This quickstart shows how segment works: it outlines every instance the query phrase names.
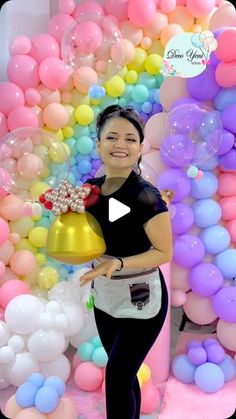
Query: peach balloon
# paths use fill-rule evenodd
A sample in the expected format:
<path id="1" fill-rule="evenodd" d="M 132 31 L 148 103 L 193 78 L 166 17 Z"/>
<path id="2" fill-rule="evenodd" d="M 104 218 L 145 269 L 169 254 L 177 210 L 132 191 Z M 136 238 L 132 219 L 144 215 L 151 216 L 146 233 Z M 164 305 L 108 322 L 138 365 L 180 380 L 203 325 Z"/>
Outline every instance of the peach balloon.
<path id="1" fill-rule="evenodd" d="M 173 12 L 175 10 L 176 6 L 176 0 L 160 0 L 159 6 L 162 12 L 167 14 Z"/>
<path id="2" fill-rule="evenodd" d="M 63 105 L 58 103 L 49 103 L 45 108 L 43 112 L 43 118 L 45 123 L 48 127 L 56 130 L 62 128 L 67 125 L 68 119 L 68 113 Z"/>
<path id="3" fill-rule="evenodd" d="M 180 25 L 184 30 L 184 31 L 189 32 L 194 24 L 194 18 L 189 12 L 185 6 L 182 6 L 180 5 L 176 7 L 174 11 L 173 11 L 168 15 L 168 19 L 169 23 L 175 23 Z"/>
<path id="4" fill-rule="evenodd" d="M 21 218 L 23 212 L 24 201 L 18 197 L 13 195 L 8 195 L 4 197 L 3 197 L 0 202 L 0 215 L 7 220 L 16 220 Z"/>
<path id="5" fill-rule="evenodd" d="M 5 270 L 1 277 L 0 278 L 0 286 L 4 283 L 12 279 L 16 279 L 17 278 L 15 273 L 7 266 L 6 268 L 5 266 Z M 4 263 L 2 262 L 1 262 L 2 264 Z"/>
<path id="6" fill-rule="evenodd" d="M 9 237 L 10 232 L 8 223 L 4 218 L 0 217 L 0 247 Z"/>
<path id="7" fill-rule="evenodd" d="M 134 45 L 134 46 L 138 46 L 141 42 L 143 37 L 143 33 L 142 29 L 136 27 L 129 21 L 128 21 L 121 22 L 120 27 L 120 28 L 123 38 L 130 40 Z"/>
<path id="8" fill-rule="evenodd" d="M 14 248 L 12 244 L 8 239 L 0 248 L 0 261 L 2 261 L 5 265 L 9 265 L 8 264 L 11 258 L 14 253 Z"/>
<path id="9" fill-rule="evenodd" d="M 147 122 L 144 129 L 144 133 L 145 137 L 149 142 L 150 143 L 152 148 L 159 149 L 160 149 L 160 144 L 163 139 L 164 138 L 167 127 L 167 116 L 168 116 L 167 112 L 161 112 L 152 116 Z"/>
<path id="10" fill-rule="evenodd" d="M 65 418 L 72 419 L 77 419 L 78 417 L 78 411 L 75 402 L 71 399 L 67 398 L 63 397 L 65 398 L 61 398 L 60 402 L 56 409 L 52 413 L 47 415 L 47 419 L 67 419 Z"/>
<path id="11" fill-rule="evenodd" d="M 172 290 L 171 295 L 171 305 L 175 307 L 179 307 L 186 303 L 187 297 L 185 292 L 181 290 Z"/>
<path id="12" fill-rule="evenodd" d="M 184 30 L 180 25 L 175 23 L 171 23 L 166 28 L 165 27 L 161 33 L 161 42 L 163 46 L 166 46 L 170 39 L 178 34 L 183 33 L 184 31 Z"/>
<path id="13" fill-rule="evenodd" d="M 225 227 L 228 231 L 230 235 L 231 239 L 232 242 L 236 244 L 236 219 L 229 221 L 225 224 Z"/>
<path id="14" fill-rule="evenodd" d="M 218 191 L 219 195 L 224 196 L 231 196 L 236 195 L 236 175 L 229 173 L 223 173 L 219 176 L 218 177 Z"/>
<path id="15" fill-rule="evenodd" d="M 204 30 L 208 30 L 211 19 L 213 15 L 218 9 L 217 7 L 214 7 L 208 15 L 202 18 L 198 18 L 196 21 L 196 24 L 200 25 L 203 31 Z"/>
<path id="16" fill-rule="evenodd" d="M 69 92 L 62 92 L 61 97 L 61 99 L 62 103 L 66 104 L 70 104 L 72 99 L 72 94 Z"/>
<path id="17" fill-rule="evenodd" d="M 236 26 L 236 12 L 234 6 L 234 5 L 229 2 L 225 2 L 218 8 L 212 16 L 209 23 L 209 30 L 213 32 L 219 28 L 226 26 Z"/>
<path id="18" fill-rule="evenodd" d="M 220 199 L 219 202 L 220 205 L 222 210 L 222 216 L 223 220 L 227 221 L 232 220 L 236 218 L 236 196 L 233 196 L 229 197 L 225 197 Z"/>
<path id="19" fill-rule="evenodd" d="M 220 319 L 217 324 L 217 336 L 221 344 L 225 347 L 231 351 L 236 352 L 236 323 L 227 323 Z"/>
<path id="20" fill-rule="evenodd" d="M 29 106 L 34 106 L 39 104 L 41 99 L 40 93 L 39 93 L 37 89 L 31 88 L 30 88 L 25 91 L 25 97 L 26 101 Z"/>
<path id="21" fill-rule="evenodd" d="M 27 409 L 22 409 L 15 417 L 15 419 L 47 419 L 47 415 L 44 414 L 39 412 L 36 408 L 25 408 Z"/>
<path id="22" fill-rule="evenodd" d="M 150 37 L 146 36 L 142 39 L 141 43 L 141 47 L 145 49 L 149 49 L 151 47 L 152 43 L 152 39 Z"/>
<path id="23" fill-rule="evenodd" d="M 143 154 L 142 159 L 143 162 L 148 164 L 154 171 L 156 175 L 155 178 L 155 186 L 157 183 L 157 176 L 166 169 L 166 167 L 162 162 L 160 159 L 160 155 L 159 150 L 153 149 L 151 148 L 147 153 Z"/>
<path id="24" fill-rule="evenodd" d="M 21 407 L 16 403 L 15 393 L 7 402 L 5 408 L 5 412 L 4 412 L 7 417 L 11 418 L 15 418 L 17 414 L 21 411 Z"/>
<path id="25" fill-rule="evenodd" d="M 14 273 L 15 272 L 17 275 L 24 276 L 29 275 L 35 268 L 37 264 L 37 260 L 34 254 L 28 250 L 20 250 L 15 252 L 12 256 L 10 260 L 10 267 Z"/>
<path id="26" fill-rule="evenodd" d="M 162 84 L 160 88 L 160 100 L 161 104 L 166 111 L 170 111 L 173 104 L 179 99 L 189 96 L 186 87 L 186 82 L 184 78 L 176 77 L 167 77 Z"/>
<path id="27" fill-rule="evenodd" d="M 167 27 L 168 23 L 168 18 L 165 14 L 158 10 L 154 17 L 152 22 L 146 27 L 143 30 L 144 35 L 149 37 L 152 39 L 157 39 L 160 35 L 162 30 Z"/>
<path id="28" fill-rule="evenodd" d="M 195 323 L 201 325 L 206 325 L 211 323 L 215 320 L 216 320 L 218 316 L 217 315 L 213 309 L 212 303 L 210 298 L 206 298 L 198 296 L 195 293 L 191 292 L 187 294 L 187 300 L 185 304 L 184 305 L 184 310 L 189 319 Z"/>
<path id="29" fill-rule="evenodd" d="M 175 290 L 181 290 L 185 292 L 189 291 L 190 290 L 190 286 L 188 281 L 189 271 L 188 269 L 181 267 L 173 262 L 171 265 L 171 281 L 172 289 Z"/>
<path id="30" fill-rule="evenodd" d="M 74 87 L 73 77 L 71 76 L 70 75 L 67 81 L 64 86 L 63 85 L 60 89 L 61 92 L 70 92 Z"/>
<path id="31" fill-rule="evenodd" d="M 79 92 L 87 94 L 90 87 L 90 86 L 94 85 L 98 83 L 98 78 L 97 74 L 95 70 L 87 66 L 80 66 L 75 72 L 73 76 L 74 80 L 74 84 L 77 89 Z"/>
<path id="32" fill-rule="evenodd" d="M 40 157 L 31 153 L 26 153 L 21 156 L 17 162 L 17 169 L 20 175 L 24 178 L 30 180 L 32 180 L 38 177 L 42 174 L 44 167 L 43 161 L 42 161 Z"/>
<path id="33" fill-rule="evenodd" d="M 59 90 L 58 89 L 54 90 L 52 90 L 48 88 L 43 85 L 38 86 L 38 90 L 41 96 L 41 100 L 39 104 L 39 105 L 41 108 L 45 108 L 48 104 L 53 103 L 60 103 L 61 101 L 61 95 Z"/>

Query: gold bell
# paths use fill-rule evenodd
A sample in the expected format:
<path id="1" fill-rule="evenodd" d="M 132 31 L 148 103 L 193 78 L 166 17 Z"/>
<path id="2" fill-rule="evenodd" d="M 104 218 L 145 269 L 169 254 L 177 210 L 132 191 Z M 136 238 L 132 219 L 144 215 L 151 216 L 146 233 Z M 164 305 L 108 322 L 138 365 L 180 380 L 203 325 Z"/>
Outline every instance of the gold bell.
<path id="1" fill-rule="evenodd" d="M 53 222 L 49 229 L 46 247 L 46 251 L 49 256 L 64 263 L 71 264 L 82 264 L 102 255 L 105 251 L 106 247 L 101 228 L 98 222 L 90 213 L 86 211 L 80 214 L 71 211 L 69 212 L 58 216 Z"/>

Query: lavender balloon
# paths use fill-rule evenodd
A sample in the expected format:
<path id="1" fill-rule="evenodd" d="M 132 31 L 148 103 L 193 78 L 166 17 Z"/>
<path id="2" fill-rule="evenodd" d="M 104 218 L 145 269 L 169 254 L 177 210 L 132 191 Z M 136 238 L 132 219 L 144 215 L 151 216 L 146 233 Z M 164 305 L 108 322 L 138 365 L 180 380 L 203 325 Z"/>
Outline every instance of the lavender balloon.
<path id="1" fill-rule="evenodd" d="M 189 277 L 189 284 L 192 290 L 198 295 L 205 297 L 209 297 L 215 294 L 222 287 L 224 280 L 223 276 L 221 272 L 214 264 L 207 263 L 203 263 L 194 267 L 191 271 Z"/>
<path id="2" fill-rule="evenodd" d="M 202 343 L 200 341 L 194 340 L 190 340 L 186 345 L 186 350 L 187 352 L 191 349 L 189 348 L 202 347 Z"/>
<path id="3" fill-rule="evenodd" d="M 223 388 L 224 384 L 224 376 L 223 372 L 220 368 L 219 366 L 209 362 L 207 362 L 197 367 L 197 368 L 194 375 L 194 379 L 197 386 L 198 387 L 203 391 L 207 393 L 214 393 L 218 391 Z"/>
<path id="4" fill-rule="evenodd" d="M 197 366 L 202 364 L 207 361 L 207 354 L 204 348 L 199 346 L 197 347 L 193 347 L 189 349 L 188 354 L 188 358 L 191 363 Z"/>
<path id="5" fill-rule="evenodd" d="M 178 355 L 173 361 L 172 366 L 172 370 L 174 375 L 177 379 L 183 383 L 189 384 L 194 382 L 194 375 L 196 368 L 189 360 L 187 355 Z"/>
<path id="6" fill-rule="evenodd" d="M 213 307 L 215 311 L 219 318 L 226 322 L 231 323 L 235 323 L 236 321 L 236 287 L 229 286 L 231 287 L 225 287 L 219 290 L 212 298 Z"/>
<path id="7" fill-rule="evenodd" d="M 218 344 L 213 344 L 208 346 L 207 346 L 206 350 L 208 363 L 209 362 L 212 362 L 216 364 L 218 364 L 222 362 L 224 360 L 225 356 L 225 352 L 223 348 L 223 347 Z"/>
<path id="8" fill-rule="evenodd" d="M 170 113 L 168 117 L 168 124 L 171 130 L 178 133 L 189 133 L 199 128 L 204 116 L 204 111 L 196 104 L 187 103 L 189 104 L 183 104 L 174 108 Z"/>
<path id="9" fill-rule="evenodd" d="M 191 187 L 191 183 L 190 179 L 186 174 L 186 173 L 179 169 L 170 169 L 164 172 L 159 176 L 158 183 L 160 189 L 169 189 L 173 191 L 174 192 L 174 196 L 172 202 L 174 203 L 178 202 L 182 200 L 189 195 L 189 194 Z"/>
<path id="10" fill-rule="evenodd" d="M 221 144 L 218 150 L 218 155 L 221 156 L 230 151 L 234 144 L 234 135 L 229 131 L 225 129 L 223 129 L 221 135 Z"/>
<path id="11" fill-rule="evenodd" d="M 222 370 L 224 374 L 225 383 L 226 382 L 228 382 L 232 380 L 236 375 L 236 364 L 233 358 L 227 354 L 226 355 L 224 359 L 219 365 L 219 366 Z"/>
<path id="12" fill-rule="evenodd" d="M 187 232 L 192 226 L 194 222 L 194 217 L 192 209 L 188 206 L 184 204 L 178 202 L 175 206 L 176 211 L 174 216 L 172 219 L 172 232 L 175 234 L 182 234 Z"/>
<path id="13" fill-rule="evenodd" d="M 204 72 L 203 72 L 199 75 L 195 77 L 189 78 L 186 81 L 186 85 L 188 93 L 194 98 L 200 101 L 213 100 L 216 95 L 218 92 L 220 88 L 215 79 L 215 67 L 213 66 L 208 66 Z"/>
<path id="14" fill-rule="evenodd" d="M 161 145 L 161 149 L 168 159 L 173 161 L 177 163 L 180 167 L 184 167 L 189 165 L 193 158 L 194 152 L 194 150 L 193 145 L 191 141 L 186 135 L 180 134 L 174 134 L 176 135 L 170 135 L 168 136 L 162 141 Z"/>
<path id="15" fill-rule="evenodd" d="M 204 256 L 205 250 L 201 240 L 197 236 L 189 234 L 184 234 L 175 239 L 174 246 L 174 260 L 178 265 L 189 268 L 194 266 L 201 262 Z"/>
<path id="16" fill-rule="evenodd" d="M 236 149 L 231 149 L 230 151 L 223 155 L 219 157 L 219 167 L 224 170 L 233 171 L 231 170 L 236 170 Z"/>
<path id="17" fill-rule="evenodd" d="M 215 344 L 219 344 L 219 341 L 217 339 L 213 338 L 209 338 L 207 339 L 206 339 L 202 342 L 203 346 L 205 349 L 210 345 Z"/>
<path id="18" fill-rule="evenodd" d="M 235 119 L 236 111 L 236 103 L 234 103 L 229 105 L 223 110 L 222 115 L 222 123 L 224 128 L 230 131 L 235 134 L 236 134 L 236 117 Z"/>

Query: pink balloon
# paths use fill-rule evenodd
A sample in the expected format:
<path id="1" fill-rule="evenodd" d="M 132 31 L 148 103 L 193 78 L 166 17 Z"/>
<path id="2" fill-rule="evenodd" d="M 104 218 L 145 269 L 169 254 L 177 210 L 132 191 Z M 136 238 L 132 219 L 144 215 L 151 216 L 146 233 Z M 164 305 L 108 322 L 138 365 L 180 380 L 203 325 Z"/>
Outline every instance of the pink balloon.
<path id="1" fill-rule="evenodd" d="M 0 139 L 8 133 L 9 131 L 7 124 L 7 120 L 5 115 L 1 112 L 0 113 Z"/>
<path id="2" fill-rule="evenodd" d="M 176 0 L 160 0 L 160 4 L 159 6 L 162 12 L 167 14 L 170 13 L 175 10 L 176 6 Z"/>
<path id="3" fill-rule="evenodd" d="M 61 95 L 59 90 L 58 89 L 54 90 L 48 88 L 43 85 L 40 85 L 38 89 L 39 93 L 40 93 L 41 99 L 39 106 L 43 109 L 44 108 L 50 103 L 60 103 L 61 101 Z"/>
<path id="4" fill-rule="evenodd" d="M 14 248 L 12 244 L 8 239 L 0 248 L 0 261 L 2 261 L 5 265 L 9 265 L 8 264 L 11 258 L 14 253 Z"/>
<path id="5" fill-rule="evenodd" d="M 12 185 L 12 178 L 7 170 L 3 168 L 0 168 L 0 198 L 2 198 L 7 195 L 9 190 L 11 189 Z"/>
<path id="6" fill-rule="evenodd" d="M 186 293 L 184 291 L 180 290 L 172 290 L 171 295 L 171 302 L 172 306 L 177 307 L 179 307 L 186 303 L 187 297 Z"/>
<path id="7" fill-rule="evenodd" d="M 167 127 L 167 119 L 168 115 L 167 112 L 161 112 L 152 116 L 149 119 L 146 124 L 144 130 L 145 137 L 149 142 L 150 143 L 152 148 L 159 149 L 160 149 L 160 144 L 165 134 L 165 127 Z"/>
<path id="8" fill-rule="evenodd" d="M 82 390 L 87 391 L 94 391 L 101 387 L 103 379 L 103 376 L 102 369 L 98 367 L 94 364 L 91 362 L 82 362 L 76 369 L 74 375 L 75 382 L 78 387 Z"/>
<path id="9" fill-rule="evenodd" d="M 45 59 L 49 57 L 60 57 L 60 47 L 58 41 L 52 36 L 46 33 L 42 33 L 35 36 L 31 39 L 31 45 L 32 43 L 30 54 L 30 56 L 40 63 Z"/>
<path id="10" fill-rule="evenodd" d="M 163 82 L 161 85 L 160 90 L 160 100 L 161 104 L 166 111 L 170 111 L 173 104 L 178 100 L 184 97 L 188 97 L 189 96 L 186 88 L 186 81 L 184 78 L 176 77 L 167 77 Z"/>
<path id="11" fill-rule="evenodd" d="M 23 409 L 16 415 L 14 419 L 47 419 L 47 416 L 44 414 L 39 412 L 36 408 L 32 407 L 33 408 L 29 408 Z"/>
<path id="12" fill-rule="evenodd" d="M 224 61 L 224 62 L 236 60 L 236 28 L 227 28 L 221 33 L 220 34 L 217 39 L 218 43 L 217 49 L 215 51 L 215 55 L 220 61 Z"/>
<path id="13" fill-rule="evenodd" d="M 162 31 L 168 24 L 168 18 L 165 14 L 158 10 L 155 14 L 151 23 L 146 27 L 145 27 L 143 31 L 145 36 L 147 36 L 154 40 L 159 38 Z"/>
<path id="14" fill-rule="evenodd" d="M 44 85 L 50 89 L 57 89 L 61 87 L 67 82 L 69 75 L 69 73 L 65 63 L 60 59 L 56 57 L 49 57 L 42 61 L 39 68 L 39 73 L 40 79 Z"/>
<path id="15" fill-rule="evenodd" d="M 187 294 L 187 300 L 185 304 L 184 305 L 184 310 L 186 314 L 189 318 L 192 321 L 197 324 L 204 325 L 206 325 L 212 323 L 218 317 L 216 313 L 214 312 L 211 300 L 212 299 L 208 298 L 201 297 L 192 292 L 191 292 Z"/>
<path id="16" fill-rule="evenodd" d="M 153 413 L 157 408 L 160 402 L 160 394 L 158 390 L 155 385 L 150 382 L 146 382 L 148 383 L 142 385 L 141 392 L 141 412 L 147 414 Z"/>
<path id="17" fill-rule="evenodd" d="M 38 63 L 31 57 L 27 55 L 16 55 L 11 57 L 8 64 L 7 71 L 8 76 L 10 81 L 17 84 L 24 90 L 28 88 L 38 86 L 39 82 L 39 74 Z"/>
<path id="18" fill-rule="evenodd" d="M 16 276 L 16 275 L 9 267 L 5 267 L 5 271 L 1 277 L 0 278 L 0 285 L 1 285 L 8 281 L 12 279 L 17 279 Z"/>
<path id="19" fill-rule="evenodd" d="M 12 195 L 7 195 L 0 200 L 0 215 L 7 220 L 16 220 L 21 218 L 24 204 L 24 201 L 16 196 Z"/>
<path id="20" fill-rule="evenodd" d="M 43 162 L 39 156 L 34 154 L 28 153 L 26 153 L 21 156 L 17 162 L 17 169 L 20 175 L 24 178 L 29 180 L 33 180 L 41 175 L 44 169 L 44 165 Z"/>
<path id="21" fill-rule="evenodd" d="M 219 28 L 226 26 L 228 26 L 232 27 L 236 26 L 236 15 L 234 5 L 229 2 L 223 2 L 225 3 L 221 4 L 219 8 L 215 11 L 211 17 L 209 24 L 209 30 L 213 32 Z"/>
<path id="22" fill-rule="evenodd" d="M 145 154 L 149 152 L 151 148 L 151 145 L 148 139 L 146 137 L 143 142 L 143 146 L 142 153 Z"/>
<path id="23" fill-rule="evenodd" d="M 101 30 L 98 24 L 92 21 L 87 20 L 80 22 L 77 26 L 76 25 L 74 37 L 75 35 L 75 42 L 80 51 L 85 54 L 89 54 L 94 52 L 98 48 L 102 45 L 103 39 L 103 35 Z"/>
<path id="24" fill-rule="evenodd" d="M 10 232 L 8 223 L 4 218 L 0 217 L 0 246 L 8 239 Z"/>
<path id="25" fill-rule="evenodd" d="M 6 282 L 1 286 L 0 293 L 0 305 L 4 308 L 6 308 L 7 304 L 14 298 L 17 296 L 24 294 L 29 294 L 30 290 L 28 284 L 24 282 L 21 280 L 15 279 L 13 279 Z"/>
<path id="26" fill-rule="evenodd" d="M 217 324 L 217 336 L 220 342 L 223 346 L 231 351 L 236 352 L 236 323 L 227 323 L 220 319 Z"/>
<path id="27" fill-rule="evenodd" d="M 9 51 L 12 56 L 17 55 L 22 55 L 27 54 L 30 52 L 31 48 L 31 43 L 30 39 L 25 36 L 21 35 L 15 38 L 11 44 L 10 47 Z"/>
<path id="28" fill-rule="evenodd" d="M 229 197 L 225 197 L 220 199 L 219 202 L 220 205 L 222 210 L 222 216 L 223 220 L 227 221 L 232 220 L 236 218 L 236 196 L 233 196 Z"/>
<path id="29" fill-rule="evenodd" d="M 215 6 L 215 0 L 186 0 L 186 5 L 189 12 L 196 18 L 201 18 L 205 17 L 212 11 Z"/>
<path id="30" fill-rule="evenodd" d="M 22 127 L 33 127 L 35 128 L 39 126 L 39 123 L 37 115 L 34 110 L 25 106 L 19 106 L 15 108 L 9 113 L 7 123 L 8 121 L 8 126 L 11 131 Z"/>
<path id="31" fill-rule="evenodd" d="M 104 8 L 107 15 L 111 15 L 116 17 L 119 21 L 123 21 L 128 19 L 128 6 L 129 0 L 105 0 L 104 4 Z"/>
<path id="32" fill-rule="evenodd" d="M 224 196 L 231 196 L 236 195 L 236 175 L 229 173 L 223 173 L 219 176 L 218 177 L 218 191 L 219 195 Z"/>
<path id="33" fill-rule="evenodd" d="M 18 274 L 16 275 L 25 276 L 31 273 L 35 268 L 37 264 L 37 261 L 35 256 L 31 251 L 25 250 L 19 250 L 14 253 L 10 260 L 10 267 L 14 273 Z"/>
<path id="34" fill-rule="evenodd" d="M 236 60 L 229 62 L 220 62 L 216 68 L 215 77 L 218 84 L 222 87 L 227 88 L 234 87 L 236 83 Z"/>
<path id="35" fill-rule="evenodd" d="M 4 83 L 0 83 L 0 112 L 4 113 L 7 116 L 12 109 L 19 106 L 23 106 L 25 103 L 23 91 L 20 88 L 20 87 L 13 83 L 7 82 L 2 82 Z"/>
<path id="36" fill-rule="evenodd" d="M 232 243 L 236 243 L 236 219 L 233 220 L 229 221 L 225 224 L 225 227 L 228 231 L 230 235 Z"/>
<path id="37" fill-rule="evenodd" d="M 61 13 L 72 14 L 75 8 L 75 1 L 73 0 L 59 0 L 59 9 Z"/>
<path id="38" fill-rule="evenodd" d="M 40 102 L 41 98 L 40 94 L 37 90 L 33 88 L 30 88 L 25 91 L 25 97 L 27 105 L 32 106 L 38 105 Z"/>
<path id="39" fill-rule="evenodd" d="M 104 15 L 104 12 L 102 7 L 97 1 L 93 0 L 83 0 L 79 2 L 74 11 L 73 16 L 75 18 L 87 16 L 90 14 L 97 15 Z"/>
<path id="40" fill-rule="evenodd" d="M 130 20 L 135 26 L 140 27 L 145 27 L 149 25 L 152 21 L 156 12 L 156 5 L 154 0 L 131 0 L 129 1 L 128 10 L 128 16 Z"/>
<path id="41" fill-rule="evenodd" d="M 15 395 L 15 393 L 7 402 L 5 407 L 5 411 L 4 412 L 7 417 L 11 418 L 15 418 L 16 414 L 21 411 L 21 406 L 20 408 L 16 402 Z"/>
<path id="42" fill-rule="evenodd" d="M 56 409 L 51 413 L 47 415 L 47 419 L 67 419 L 65 418 L 72 419 L 77 419 L 78 417 L 78 413 L 77 408 L 75 402 L 71 399 L 67 398 L 63 397 L 65 398 L 61 398 L 59 403 Z"/>
<path id="43" fill-rule="evenodd" d="M 0 262 L 0 277 L 2 278 L 5 273 L 6 269 L 5 265 L 4 264 L 1 260 Z M 0 280 L 0 286 L 1 284 L 1 278 Z"/>
<path id="44" fill-rule="evenodd" d="M 46 106 L 43 112 L 43 118 L 45 123 L 48 127 L 56 130 L 57 129 L 63 128 L 68 122 L 69 117 L 68 113 L 66 109 L 63 105 L 56 103 L 51 103 Z"/>
<path id="45" fill-rule="evenodd" d="M 54 16 L 50 19 L 49 26 L 49 34 L 53 36 L 58 42 L 61 42 L 65 31 L 74 21 L 74 19 L 69 14 L 61 13 L 59 14 Z"/>
<path id="46" fill-rule="evenodd" d="M 172 286 L 173 290 L 181 290 L 185 292 L 185 293 L 190 290 L 190 287 L 188 279 L 189 274 L 189 270 L 186 268 L 181 267 L 173 262 L 171 265 L 171 278 Z"/>

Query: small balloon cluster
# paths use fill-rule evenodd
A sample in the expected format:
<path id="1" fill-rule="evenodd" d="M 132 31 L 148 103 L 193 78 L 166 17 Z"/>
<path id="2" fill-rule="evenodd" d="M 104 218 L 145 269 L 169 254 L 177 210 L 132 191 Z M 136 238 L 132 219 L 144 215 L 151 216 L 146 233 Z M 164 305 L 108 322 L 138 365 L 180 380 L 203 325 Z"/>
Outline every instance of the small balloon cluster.
<path id="1" fill-rule="evenodd" d="M 100 192 L 100 188 L 96 185 L 84 184 L 80 186 L 74 186 L 69 180 L 64 180 L 60 182 L 58 187 L 54 189 L 48 189 L 44 194 L 40 195 L 39 199 L 40 203 L 42 203 L 46 209 L 51 210 L 54 215 L 57 216 L 67 213 L 70 211 L 79 213 L 83 213 L 88 206 L 94 205 L 98 201 L 98 197 Z"/>
<path id="2" fill-rule="evenodd" d="M 61 419 L 64 417 L 69 417 L 72 419 L 77 419 L 77 410 L 73 401 L 67 398 L 62 397 L 65 392 L 65 384 L 63 380 L 56 376 L 52 376 L 45 378 L 41 373 L 33 373 L 28 377 L 27 381 L 20 386 L 12 397 L 8 401 L 6 405 L 5 412 L 11 418 L 16 419 L 24 416 L 24 418 L 49 418 L 51 419 L 56 418 Z"/>
<path id="3" fill-rule="evenodd" d="M 217 339 L 209 338 L 202 342 L 195 340 L 189 341 L 186 346 L 187 355 L 183 354 L 176 357 L 175 358 L 172 364 L 172 370 L 175 377 L 183 383 L 188 384 L 195 383 L 199 389 L 206 393 L 215 393 L 222 389 L 225 383 L 230 381 L 236 377 L 236 364 L 234 360 L 230 355 L 226 354 L 224 349 L 220 344 Z"/>

